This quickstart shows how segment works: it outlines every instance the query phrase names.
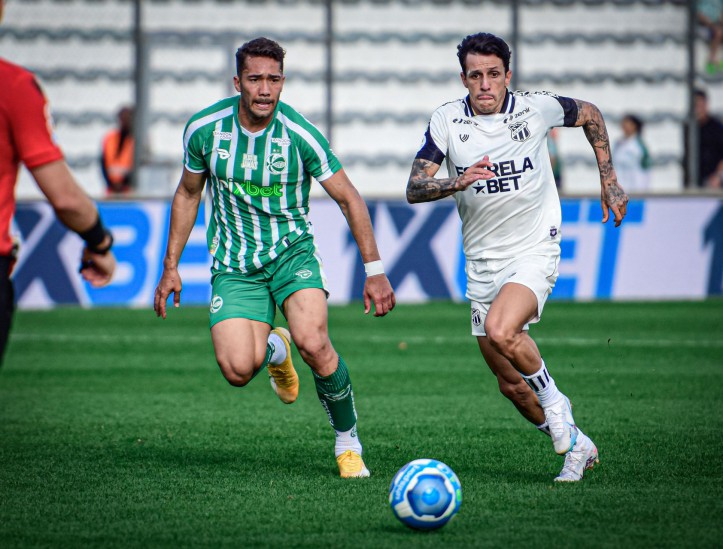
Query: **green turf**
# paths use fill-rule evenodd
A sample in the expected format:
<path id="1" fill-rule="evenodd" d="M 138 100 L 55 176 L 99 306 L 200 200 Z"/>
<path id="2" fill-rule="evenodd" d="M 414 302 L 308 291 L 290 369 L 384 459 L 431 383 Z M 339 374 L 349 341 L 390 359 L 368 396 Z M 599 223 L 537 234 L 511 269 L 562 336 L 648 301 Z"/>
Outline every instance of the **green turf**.
<path id="1" fill-rule="evenodd" d="M 263 375 L 242 390 L 227 385 L 214 363 L 205 310 L 181 307 L 161 322 L 149 310 L 61 310 L 18 313 L 0 377 L 0 547 L 420 547 L 719 547 L 723 538 L 723 458 L 723 300 L 698 303 L 549 303 L 543 321 L 531 330 L 560 388 L 572 398 L 577 422 L 599 445 L 601 464 L 579 484 L 558 486 L 551 482 L 562 464 L 547 438 L 528 425 L 500 394 L 468 332 L 468 306 L 444 303 L 400 307 L 384 319 L 364 317 L 358 305 L 330 309 L 331 338 L 350 366 L 370 479 L 346 481 L 337 478 L 332 432 L 316 396 L 309 369 L 301 369 L 302 391 L 298 402 L 288 407 L 277 401 Z M 425 456 L 443 460 L 456 470 L 464 488 L 461 513 L 440 532 L 422 533 L 408 530 L 394 519 L 386 501 L 389 482 L 396 470 L 409 460 Z"/>

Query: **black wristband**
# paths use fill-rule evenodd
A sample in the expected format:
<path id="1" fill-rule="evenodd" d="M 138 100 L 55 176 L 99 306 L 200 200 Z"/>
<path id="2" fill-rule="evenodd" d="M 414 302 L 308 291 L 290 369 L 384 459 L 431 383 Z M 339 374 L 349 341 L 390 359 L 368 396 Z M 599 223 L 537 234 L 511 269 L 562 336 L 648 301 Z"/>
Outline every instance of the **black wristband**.
<path id="1" fill-rule="evenodd" d="M 103 225 L 99 216 L 97 222 L 89 230 L 77 233 L 84 240 L 89 251 L 99 254 L 104 254 L 108 252 L 112 246 L 113 242 L 112 235 Z M 110 239 L 110 243 L 101 249 L 100 247 L 107 235 Z"/>
<path id="2" fill-rule="evenodd" d="M 104 229 L 105 233 L 109 237 L 109 241 L 107 245 L 103 247 L 96 247 L 92 248 L 89 246 L 87 246 L 89 251 L 96 254 L 100 255 L 104 255 L 108 253 L 112 247 L 114 242 L 113 235 L 108 231 Z"/>

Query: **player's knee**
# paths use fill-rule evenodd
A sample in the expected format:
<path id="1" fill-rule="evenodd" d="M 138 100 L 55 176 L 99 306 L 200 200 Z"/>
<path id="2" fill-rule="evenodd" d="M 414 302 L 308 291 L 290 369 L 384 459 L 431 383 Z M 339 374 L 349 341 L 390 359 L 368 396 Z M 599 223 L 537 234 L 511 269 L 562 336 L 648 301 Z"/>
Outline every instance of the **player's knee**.
<path id="1" fill-rule="evenodd" d="M 225 378 L 229 384 L 235 387 L 243 387 L 251 381 L 252 377 L 251 375 L 241 375 L 231 372 L 227 373 L 223 373 Z"/>
<path id="2" fill-rule="evenodd" d="M 514 345 L 516 332 L 505 327 L 499 323 L 491 322 L 487 322 L 485 325 L 485 330 L 488 339 L 493 347 L 499 352 L 505 356 L 509 356 Z"/>
<path id="3" fill-rule="evenodd" d="M 222 359 L 217 357 L 217 361 L 224 377 L 230 385 L 237 387 L 242 387 L 248 384 L 253 377 L 254 369 L 251 364 L 236 362 L 226 359 Z"/>
<path id="4" fill-rule="evenodd" d="M 324 358 L 331 350 L 331 345 L 329 339 L 322 334 L 311 334 L 294 341 L 300 354 L 306 363 L 313 364 Z"/>

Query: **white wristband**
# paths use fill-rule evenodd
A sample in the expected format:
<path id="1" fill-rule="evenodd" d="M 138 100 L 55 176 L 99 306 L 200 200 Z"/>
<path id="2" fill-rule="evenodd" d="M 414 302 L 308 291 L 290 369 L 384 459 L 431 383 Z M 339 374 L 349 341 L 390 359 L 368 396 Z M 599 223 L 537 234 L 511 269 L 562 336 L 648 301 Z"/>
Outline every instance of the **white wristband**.
<path id="1" fill-rule="evenodd" d="M 381 260 L 378 260 L 370 262 L 364 264 L 366 275 L 367 277 L 381 274 L 385 273 L 383 265 Z"/>

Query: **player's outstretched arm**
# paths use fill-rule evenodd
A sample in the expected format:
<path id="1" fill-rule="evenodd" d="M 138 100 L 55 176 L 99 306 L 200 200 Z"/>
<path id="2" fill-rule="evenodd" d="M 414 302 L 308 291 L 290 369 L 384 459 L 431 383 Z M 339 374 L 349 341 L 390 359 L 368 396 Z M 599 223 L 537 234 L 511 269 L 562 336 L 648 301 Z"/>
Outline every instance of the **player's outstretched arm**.
<path id="1" fill-rule="evenodd" d="M 456 192 L 464 190 L 477 181 L 494 177 L 494 173 L 486 169 L 493 166 L 486 155 L 482 160 L 470 167 L 461 175 L 457 177 L 438 179 L 434 177 L 441 166 L 428 160 L 418 158 L 414 160 L 407 185 L 406 196 L 409 204 L 433 201 L 452 195 Z"/>
<path id="2" fill-rule="evenodd" d="M 612 162 L 610 145 L 605 123 L 600 110 L 591 103 L 575 99 L 578 109 L 578 115 L 575 126 L 582 126 L 587 139 L 594 150 L 599 170 L 601 187 L 601 205 L 603 212 L 603 223 L 607 222 L 612 210 L 616 227 L 620 225 L 626 213 L 628 197 L 618 182 L 616 173 Z"/>
<path id="3" fill-rule="evenodd" d="M 365 264 L 380 261 L 380 256 L 376 242 L 367 206 L 363 199 L 342 169 L 321 183 L 330 197 L 336 201 L 345 217 L 356 242 L 363 260 Z M 382 272 L 377 274 L 368 274 L 363 292 L 365 314 L 370 313 L 372 302 L 374 305 L 374 316 L 384 316 L 393 309 L 396 303 L 394 292 L 386 275 Z"/>
<path id="4" fill-rule="evenodd" d="M 154 309 L 158 317 L 166 318 L 166 303 L 169 296 L 173 294 L 174 307 L 179 307 L 182 283 L 178 270 L 178 266 L 181 255 L 193 228 L 198 211 L 206 178 L 206 173 L 195 173 L 184 169 L 172 203 L 168 242 L 167 248 L 163 263 L 163 271 L 154 295 Z"/>
<path id="5" fill-rule="evenodd" d="M 94 287 L 103 287 L 111 281 L 116 265 L 115 257 L 110 249 L 113 242 L 111 234 L 102 225 L 96 205 L 81 188 L 64 160 L 59 160 L 31 169 L 30 171 L 38 186 L 52 206 L 59 221 L 86 240 L 86 245 L 82 252 L 80 273 L 83 278 Z"/>

